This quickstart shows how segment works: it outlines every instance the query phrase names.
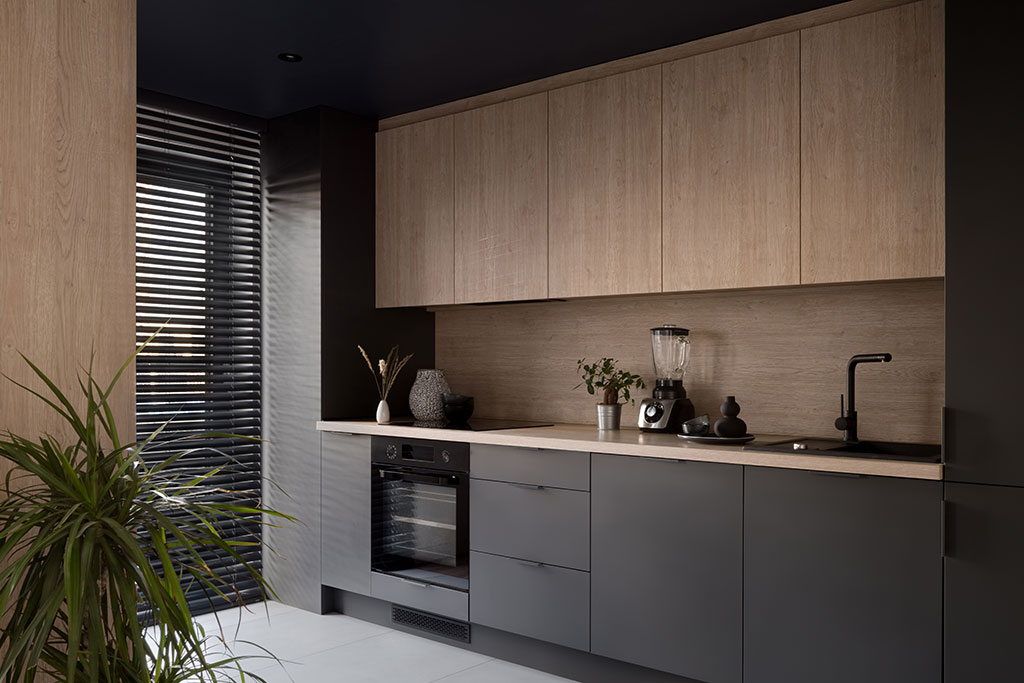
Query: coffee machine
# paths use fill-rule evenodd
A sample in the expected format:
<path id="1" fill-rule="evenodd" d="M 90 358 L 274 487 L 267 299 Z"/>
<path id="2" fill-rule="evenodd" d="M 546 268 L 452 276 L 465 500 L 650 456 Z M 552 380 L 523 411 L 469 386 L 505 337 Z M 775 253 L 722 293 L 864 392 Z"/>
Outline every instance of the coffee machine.
<path id="1" fill-rule="evenodd" d="M 644 399 L 641 404 L 638 425 L 641 430 L 679 433 L 682 423 L 693 418 L 695 413 L 693 404 L 686 396 L 686 392 L 683 386 L 683 377 L 689 361 L 690 346 L 688 329 L 668 324 L 651 329 L 652 354 L 656 375 L 656 382 L 652 398 Z"/>

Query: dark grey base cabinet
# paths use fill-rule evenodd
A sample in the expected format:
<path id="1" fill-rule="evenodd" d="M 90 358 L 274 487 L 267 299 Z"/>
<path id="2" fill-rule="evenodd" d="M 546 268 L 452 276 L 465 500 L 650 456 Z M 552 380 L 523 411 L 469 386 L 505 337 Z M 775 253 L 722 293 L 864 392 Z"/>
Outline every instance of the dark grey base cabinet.
<path id="1" fill-rule="evenodd" d="M 748 467 L 745 474 L 744 532 L 744 683 L 935 683 L 941 680 L 941 557 L 941 483 L 890 478 L 828 475 L 803 471 Z"/>
<path id="2" fill-rule="evenodd" d="M 371 547 L 370 533 L 371 495 L 370 436 L 323 432 L 321 436 L 321 583 L 331 587 L 367 595 L 371 593 L 370 577 Z"/>
<path id="3" fill-rule="evenodd" d="M 1024 679 L 1024 538 L 1024 488 L 946 483 L 945 490 L 947 505 L 947 543 L 945 565 L 945 649 L 945 683 L 975 683 L 979 681 L 1008 681 Z"/>
<path id="4" fill-rule="evenodd" d="M 742 518 L 743 470 L 742 466 L 596 454 L 592 456 L 591 649 L 592 653 L 711 683 L 740 683 L 742 676 Z"/>

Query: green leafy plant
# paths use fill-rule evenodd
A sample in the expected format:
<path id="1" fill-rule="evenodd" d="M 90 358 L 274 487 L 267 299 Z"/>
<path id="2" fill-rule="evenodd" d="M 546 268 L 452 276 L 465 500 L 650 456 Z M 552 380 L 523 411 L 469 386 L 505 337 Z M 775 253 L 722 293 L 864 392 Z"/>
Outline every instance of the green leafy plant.
<path id="1" fill-rule="evenodd" d="M 587 364 L 585 358 L 578 360 L 577 370 L 580 374 L 582 381 L 574 389 L 585 385 L 589 394 L 595 395 L 597 389 L 602 389 L 602 396 L 601 405 L 615 405 L 619 403 L 619 393 L 621 392 L 625 401 L 636 402 L 631 398 L 630 389 L 635 387 L 642 389 L 645 385 L 641 377 L 616 368 L 617 361 L 611 358 L 602 358 L 591 364 Z"/>
<path id="2" fill-rule="evenodd" d="M 263 515 L 280 520 L 293 519 L 258 505 L 242 503 L 215 482 L 224 467 L 185 473 L 170 466 L 198 450 L 186 448 L 190 439 L 241 436 L 204 434 L 181 438 L 183 451 L 150 467 L 143 457 L 167 424 L 140 442 L 122 442 L 109 401 L 116 384 L 137 354 L 137 350 L 106 385 L 99 384 L 90 367 L 79 376 L 80 394 L 73 403 L 35 364 L 24 358 L 46 389 L 38 391 L 6 377 L 49 406 L 67 441 L 47 433 L 33 439 L 8 432 L 0 435 L 0 459 L 10 467 L 0 491 L 0 616 L 5 621 L 0 636 L 0 679 L 5 683 L 28 683 L 48 675 L 66 683 L 147 683 L 175 681 L 173 672 L 206 675 L 198 680 L 217 681 L 217 669 L 240 659 L 228 656 L 212 662 L 204 653 L 207 640 L 192 620 L 185 596 L 190 586 L 202 585 L 212 600 L 242 601 L 232 581 L 215 575 L 202 556 L 212 550 L 227 555 L 270 596 L 274 593 L 258 571 L 239 552 L 259 541 L 229 540 L 218 531 L 224 524 L 265 523 Z M 152 614 L 149 640 L 136 612 L 140 601 Z"/>

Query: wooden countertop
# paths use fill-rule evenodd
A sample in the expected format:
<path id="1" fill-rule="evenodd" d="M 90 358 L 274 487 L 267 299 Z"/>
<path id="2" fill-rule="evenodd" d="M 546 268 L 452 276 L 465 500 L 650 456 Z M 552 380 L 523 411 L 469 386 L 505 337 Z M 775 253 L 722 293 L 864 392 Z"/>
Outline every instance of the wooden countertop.
<path id="1" fill-rule="evenodd" d="M 407 425 L 379 425 L 371 421 L 319 421 L 316 428 L 321 431 L 425 439 L 521 447 L 576 451 L 794 469 L 932 480 L 942 480 L 943 468 L 941 464 L 878 459 L 763 452 L 744 450 L 743 446 L 703 445 L 685 442 L 673 434 L 642 432 L 634 428 L 600 432 L 594 425 L 558 424 L 552 426 L 477 432 L 415 427 Z M 783 435 L 760 435 L 753 443 L 771 443 L 799 437 Z"/>

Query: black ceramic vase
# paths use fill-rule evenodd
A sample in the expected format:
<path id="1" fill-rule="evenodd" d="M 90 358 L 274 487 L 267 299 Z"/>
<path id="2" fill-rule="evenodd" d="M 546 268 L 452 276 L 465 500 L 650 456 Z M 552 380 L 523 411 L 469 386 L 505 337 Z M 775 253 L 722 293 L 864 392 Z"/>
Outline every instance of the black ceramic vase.
<path id="1" fill-rule="evenodd" d="M 720 437 L 733 438 L 742 437 L 746 435 L 747 431 L 746 423 L 741 419 L 737 417 L 740 411 L 740 406 L 736 401 L 734 396 L 727 396 L 720 408 L 722 413 L 723 417 L 716 421 L 714 427 L 715 434 Z"/>

